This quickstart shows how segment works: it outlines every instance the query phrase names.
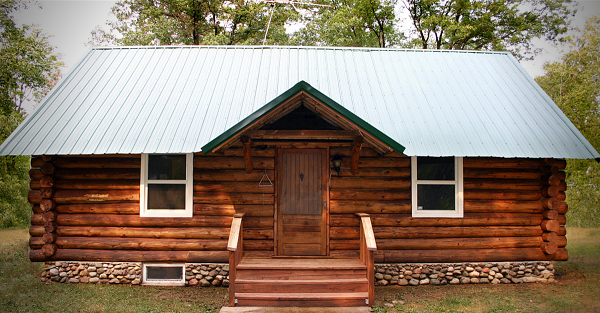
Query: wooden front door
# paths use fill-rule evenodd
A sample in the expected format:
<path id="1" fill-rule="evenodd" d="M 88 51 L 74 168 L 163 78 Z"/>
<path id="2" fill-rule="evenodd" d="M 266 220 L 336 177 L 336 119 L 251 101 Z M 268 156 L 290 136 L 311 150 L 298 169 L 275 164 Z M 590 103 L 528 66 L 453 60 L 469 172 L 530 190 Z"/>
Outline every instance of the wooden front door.
<path id="1" fill-rule="evenodd" d="M 304 256 L 327 255 L 327 149 L 280 149 L 278 153 L 278 204 L 277 231 L 278 237 L 277 244 L 277 255 L 296 256 Z"/>

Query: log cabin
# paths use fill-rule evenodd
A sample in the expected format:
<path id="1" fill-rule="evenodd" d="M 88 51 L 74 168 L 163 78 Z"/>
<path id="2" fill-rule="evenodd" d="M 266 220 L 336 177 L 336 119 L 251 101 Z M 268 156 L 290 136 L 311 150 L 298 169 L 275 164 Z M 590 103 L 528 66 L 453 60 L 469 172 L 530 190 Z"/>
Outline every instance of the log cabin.
<path id="1" fill-rule="evenodd" d="M 126 261 L 148 264 L 148 275 L 170 277 L 173 268 L 186 263 L 229 263 L 230 306 L 277 305 L 352 306 L 373 304 L 373 263 L 477 262 L 566 260 L 565 158 L 598 159 L 600 155 L 509 53 L 492 52 L 306 47 L 216 47 L 181 46 L 93 48 L 0 147 L 1 155 L 31 155 L 31 261 Z"/>

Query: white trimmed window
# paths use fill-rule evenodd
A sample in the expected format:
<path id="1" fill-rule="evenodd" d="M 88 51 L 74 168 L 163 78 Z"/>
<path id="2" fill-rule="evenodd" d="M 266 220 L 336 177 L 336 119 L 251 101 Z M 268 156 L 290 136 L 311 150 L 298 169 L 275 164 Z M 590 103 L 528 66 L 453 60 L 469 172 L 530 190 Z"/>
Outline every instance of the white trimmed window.
<path id="1" fill-rule="evenodd" d="M 141 165 L 140 198 L 140 216 L 147 217 L 193 217 L 193 154 L 189 154 L 142 154 Z"/>
<path id="2" fill-rule="evenodd" d="M 184 264 L 161 264 L 143 263 L 142 277 L 143 281 L 141 282 L 145 285 L 170 286 L 185 286 L 185 268 Z"/>
<path id="3" fill-rule="evenodd" d="M 464 204 L 463 191 L 463 157 L 418 157 L 412 156 L 411 161 L 412 217 L 454 217 L 459 218 L 463 217 L 463 208 Z"/>

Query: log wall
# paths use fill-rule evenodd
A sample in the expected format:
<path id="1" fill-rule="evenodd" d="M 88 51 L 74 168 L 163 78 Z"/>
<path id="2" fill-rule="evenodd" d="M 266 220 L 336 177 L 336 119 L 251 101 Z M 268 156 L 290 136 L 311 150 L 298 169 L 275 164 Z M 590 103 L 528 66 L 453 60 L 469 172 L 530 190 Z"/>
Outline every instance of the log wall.
<path id="1" fill-rule="evenodd" d="M 239 144 L 218 155 L 197 154 L 194 158 L 194 218 L 151 218 L 139 216 L 140 155 L 116 155 L 85 157 L 46 156 L 32 158 L 30 201 L 33 205 L 30 233 L 31 260 L 36 261 L 50 260 L 160 262 L 228 262 L 226 246 L 233 213 L 244 213 L 244 250 L 251 256 L 271 256 L 274 252 L 274 186 L 261 187 L 258 183 L 266 172 L 275 187 L 275 146 L 251 147 L 252 173 L 247 173 L 243 147 Z M 329 196 L 330 254 L 334 257 L 358 257 L 359 221 L 355 213 L 370 213 L 378 247 L 375 257 L 378 263 L 558 260 L 566 260 L 565 214 L 567 210 L 564 193 L 564 160 L 464 158 L 464 218 L 411 218 L 410 158 L 395 153 L 379 156 L 374 150 L 363 145 L 360 155 L 357 174 L 351 175 L 352 150 L 350 145 L 330 147 L 330 156 L 339 155 L 344 157 L 340 177 L 332 172 Z"/>

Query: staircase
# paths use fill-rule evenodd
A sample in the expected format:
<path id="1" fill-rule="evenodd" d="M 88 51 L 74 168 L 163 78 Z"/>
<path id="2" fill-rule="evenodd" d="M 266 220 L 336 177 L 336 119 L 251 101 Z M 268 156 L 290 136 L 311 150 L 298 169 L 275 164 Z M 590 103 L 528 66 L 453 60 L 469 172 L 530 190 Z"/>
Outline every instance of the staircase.
<path id="1" fill-rule="evenodd" d="M 278 306 L 311 307 L 335 307 L 368 306 L 368 294 L 369 282 L 367 278 L 367 267 L 358 259 L 249 259 L 243 258 L 237 267 L 236 287 L 234 297 L 236 306 Z"/>

